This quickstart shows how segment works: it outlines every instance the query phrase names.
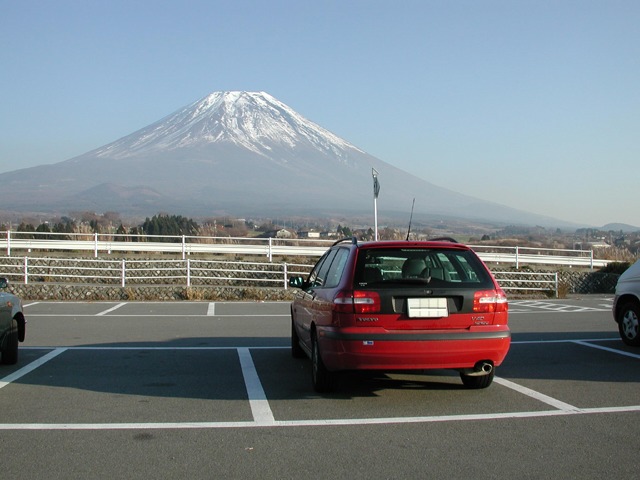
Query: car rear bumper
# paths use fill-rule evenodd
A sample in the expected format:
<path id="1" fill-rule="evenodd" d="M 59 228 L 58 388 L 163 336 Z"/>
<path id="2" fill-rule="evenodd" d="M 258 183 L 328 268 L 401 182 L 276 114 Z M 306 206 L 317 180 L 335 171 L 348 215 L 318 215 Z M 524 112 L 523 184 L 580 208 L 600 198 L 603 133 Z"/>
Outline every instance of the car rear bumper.
<path id="1" fill-rule="evenodd" d="M 499 366 L 506 356 L 510 346 L 511 335 L 507 326 L 485 327 L 465 330 L 411 331 L 397 331 L 393 332 L 371 329 L 343 329 L 323 328 L 318 330 L 321 355 L 324 363 L 329 370 L 380 369 L 386 370 L 435 369 L 451 369 L 472 368 L 478 361 L 491 361 L 495 366 Z"/>

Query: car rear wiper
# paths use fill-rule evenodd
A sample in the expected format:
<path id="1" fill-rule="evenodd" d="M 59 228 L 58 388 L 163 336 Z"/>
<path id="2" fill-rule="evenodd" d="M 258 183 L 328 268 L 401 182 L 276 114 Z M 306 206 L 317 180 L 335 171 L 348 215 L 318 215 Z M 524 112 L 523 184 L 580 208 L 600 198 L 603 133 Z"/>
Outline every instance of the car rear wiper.
<path id="1" fill-rule="evenodd" d="M 417 284 L 422 285 L 431 283 L 431 277 L 426 278 L 398 278 L 383 280 L 382 283 L 391 283 L 406 284 Z M 379 281 L 373 283 L 381 283 Z"/>

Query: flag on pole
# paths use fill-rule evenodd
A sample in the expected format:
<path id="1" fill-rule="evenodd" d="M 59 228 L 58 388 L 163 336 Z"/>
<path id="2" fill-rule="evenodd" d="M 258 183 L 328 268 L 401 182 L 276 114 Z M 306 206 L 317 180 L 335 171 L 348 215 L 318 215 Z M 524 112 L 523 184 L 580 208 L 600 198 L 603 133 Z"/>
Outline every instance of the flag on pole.
<path id="1" fill-rule="evenodd" d="M 374 196 L 377 200 L 379 193 L 380 189 L 380 185 L 378 179 L 378 171 L 373 168 L 372 167 L 373 184 L 373 188 Z"/>

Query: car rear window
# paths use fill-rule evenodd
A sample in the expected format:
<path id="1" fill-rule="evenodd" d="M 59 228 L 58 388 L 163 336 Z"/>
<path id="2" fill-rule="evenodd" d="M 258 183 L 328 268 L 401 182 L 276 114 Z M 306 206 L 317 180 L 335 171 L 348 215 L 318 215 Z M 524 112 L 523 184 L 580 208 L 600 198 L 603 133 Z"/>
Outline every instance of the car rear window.
<path id="1" fill-rule="evenodd" d="M 419 283 L 442 287 L 449 287 L 454 288 L 463 287 L 492 288 L 493 282 L 485 266 L 472 251 L 455 249 L 397 248 L 373 248 L 360 250 L 357 261 L 354 282 L 357 287 L 375 286 L 381 288 L 396 286 L 400 283 L 410 284 Z"/>

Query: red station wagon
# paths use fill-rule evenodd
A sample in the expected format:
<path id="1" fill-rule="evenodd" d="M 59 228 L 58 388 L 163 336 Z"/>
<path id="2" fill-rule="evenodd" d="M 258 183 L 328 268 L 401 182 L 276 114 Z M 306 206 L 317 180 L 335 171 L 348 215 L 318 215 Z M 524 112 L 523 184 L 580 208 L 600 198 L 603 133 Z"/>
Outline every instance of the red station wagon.
<path id="1" fill-rule="evenodd" d="M 312 363 L 312 379 L 315 390 L 319 392 L 331 390 L 336 371 L 365 369 L 384 370 L 454 369 L 459 371 L 463 384 L 469 388 L 486 388 L 493 382 L 495 368 L 501 364 L 509 349 L 511 336 L 508 324 L 508 305 L 506 296 L 486 266 L 470 248 L 451 239 L 418 242 L 410 241 L 359 242 L 354 238 L 336 242 L 319 260 L 306 280 L 298 276 L 289 278 L 289 285 L 298 288 L 291 306 L 292 328 L 292 356 L 297 357 L 310 356 Z"/>

